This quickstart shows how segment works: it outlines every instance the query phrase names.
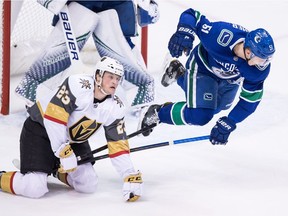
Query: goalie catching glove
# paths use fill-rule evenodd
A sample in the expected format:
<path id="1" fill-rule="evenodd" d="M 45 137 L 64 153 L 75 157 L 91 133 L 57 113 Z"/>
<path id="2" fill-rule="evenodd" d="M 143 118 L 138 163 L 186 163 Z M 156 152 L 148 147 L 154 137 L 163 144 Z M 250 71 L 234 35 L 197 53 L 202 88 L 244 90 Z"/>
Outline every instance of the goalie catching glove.
<path id="1" fill-rule="evenodd" d="M 77 160 L 76 156 L 73 151 L 73 150 L 69 144 L 62 144 L 54 154 L 55 154 L 56 158 L 57 156 L 60 160 L 60 166 L 58 170 L 59 173 L 62 173 L 71 172 L 77 169 Z"/>
<path id="2" fill-rule="evenodd" d="M 142 194 L 142 183 L 143 183 L 141 174 L 139 171 L 135 173 L 132 173 L 125 178 L 124 180 L 123 189 L 123 196 L 125 201 L 133 202 L 139 199 Z"/>
<path id="3" fill-rule="evenodd" d="M 137 0 L 138 7 L 137 8 L 137 12 L 138 24 L 142 27 L 146 26 L 149 24 L 155 23 L 159 20 L 160 16 L 160 14 L 157 1 L 155 0 Z"/>

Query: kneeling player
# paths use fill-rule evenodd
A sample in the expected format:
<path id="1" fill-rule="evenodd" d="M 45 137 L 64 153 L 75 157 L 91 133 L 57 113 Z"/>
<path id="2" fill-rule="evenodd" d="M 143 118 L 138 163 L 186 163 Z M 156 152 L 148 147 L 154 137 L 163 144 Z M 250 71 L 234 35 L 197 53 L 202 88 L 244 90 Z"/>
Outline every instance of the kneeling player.
<path id="1" fill-rule="evenodd" d="M 76 157 L 91 151 L 88 139 L 103 127 L 108 145 L 109 156 L 113 165 L 124 182 L 123 189 L 123 195 L 125 200 L 130 201 L 136 201 L 142 194 L 142 183 L 141 174 L 135 170 L 129 155 L 129 145 L 126 136 L 124 118 L 125 109 L 123 104 L 119 98 L 114 94 L 124 73 L 123 66 L 117 61 L 108 57 L 104 57 L 97 63 L 95 75 L 72 75 L 65 80 L 59 88 L 49 95 L 38 100 L 32 107 L 28 109 L 30 115 L 25 122 L 22 131 L 20 139 L 20 172 L 0 172 L 0 188 L 3 191 L 32 198 L 39 198 L 43 196 L 48 192 L 47 181 L 47 176 L 52 174 L 58 177 L 62 181 L 79 192 L 86 193 L 91 193 L 95 192 L 98 179 L 95 171 L 91 163 L 85 163 L 78 166 Z"/>

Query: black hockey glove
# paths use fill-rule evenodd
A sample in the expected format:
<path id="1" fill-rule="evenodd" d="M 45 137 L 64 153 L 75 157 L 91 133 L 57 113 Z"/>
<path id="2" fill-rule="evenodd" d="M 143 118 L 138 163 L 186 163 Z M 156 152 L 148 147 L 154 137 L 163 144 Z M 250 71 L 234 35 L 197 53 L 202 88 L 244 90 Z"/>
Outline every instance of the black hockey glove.
<path id="1" fill-rule="evenodd" d="M 226 117 L 221 117 L 217 122 L 215 126 L 212 129 L 210 135 L 210 142 L 214 145 L 224 145 L 228 142 L 228 138 L 231 132 L 235 130 L 236 129 L 236 125 L 233 120 L 232 120 L 225 116 Z"/>
<path id="2" fill-rule="evenodd" d="M 177 30 L 172 36 L 170 39 L 168 46 L 169 51 L 172 57 L 176 57 L 177 58 L 181 56 L 183 52 L 184 52 L 187 57 L 190 53 L 193 47 L 194 35 L 194 31 L 189 27 L 182 25 L 178 25 Z"/>

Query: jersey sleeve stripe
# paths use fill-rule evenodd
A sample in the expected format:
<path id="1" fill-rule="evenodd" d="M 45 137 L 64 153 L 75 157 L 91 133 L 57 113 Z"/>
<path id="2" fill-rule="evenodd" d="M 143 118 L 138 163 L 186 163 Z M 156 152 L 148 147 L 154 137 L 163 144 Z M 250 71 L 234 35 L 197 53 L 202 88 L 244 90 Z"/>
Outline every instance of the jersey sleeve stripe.
<path id="1" fill-rule="evenodd" d="M 1 184 L 0 186 L 1 186 L 0 188 L 4 191 L 12 194 L 16 194 L 15 193 L 13 189 L 13 180 L 16 173 L 17 172 L 6 172 L 8 173 L 4 173 L 2 176 L 0 184 Z"/>
<path id="2" fill-rule="evenodd" d="M 56 122 L 62 123 L 66 125 L 68 121 L 69 113 L 63 108 L 51 103 L 48 104 L 44 117 L 47 119 L 49 119 Z"/>
<path id="3" fill-rule="evenodd" d="M 111 157 L 115 157 L 115 155 L 118 156 L 122 154 L 126 154 L 130 152 L 128 141 L 129 140 L 121 140 L 117 141 L 114 141 L 108 142 L 108 146 L 109 156 Z"/>
<path id="4" fill-rule="evenodd" d="M 112 158 L 125 154 L 129 154 L 131 152 L 127 151 L 122 151 L 118 152 L 114 154 L 109 154 L 109 157 Z"/>
<path id="5" fill-rule="evenodd" d="M 241 98 L 246 101 L 249 102 L 253 103 L 255 102 L 259 102 L 262 98 L 263 94 L 263 90 L 251 91 L 245 90 L 243 87 L 242 90 L 240 94 L 240 98 Z"/>
<path id="6" fill-rule="evenodd" d="M 54 118 L 50 116 L 44 115 L 44 118 L 52 121 L 66 126 L 67 124 L 67 122 L 64 122 L 58 119 Z"/>

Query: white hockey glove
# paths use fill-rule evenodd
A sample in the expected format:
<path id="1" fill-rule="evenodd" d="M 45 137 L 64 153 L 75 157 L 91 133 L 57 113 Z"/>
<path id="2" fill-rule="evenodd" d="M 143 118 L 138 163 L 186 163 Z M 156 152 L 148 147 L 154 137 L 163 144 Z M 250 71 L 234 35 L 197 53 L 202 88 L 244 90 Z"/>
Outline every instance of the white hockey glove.
<path id="1" fill-rule="evenodd" d="M 48 0 L 50 1 L 46 0 L 37 0 L 37 2 L 47 9 L 49 10 L 56 15 L 58 15 L 61 10 L 64 6 L 66 4 L 67 0 Z"/>
<path id="2" fill-rule="evenodd" d="M 69 144 L 62 144 L 55 153 L 54 153 L 56 157 L 60 158 L 60 166 L 58 170 L 59 173 L 62 173 L 71 172 L 77 169 L 77 160 L 76 156 L 73 151 L 73 150 Z"/>
<path id="3" fill-rule="evenodd" d="M 158 0 L 138 0 L 136 1 L 138 5 L 139 6 L 144 9 L 147 10 L 149 9 L 150 4 L 154 4 L 158 5 Z"/>
<path id="4" fill-rule="evenodd" d="M 142 27 L 152 23 L 156 23 L 159 19 L 160 17 L 160 13 L 158 4 L 156 0 L 137 0 L 138 8 L 137 12 L 138 22 L 141 27 L 142 25 Z"/>
<path id="5" fill-rule="evenodd" d="M 142 194 L 143 181 L 142 180 L 141 174 L 139 171 L 135 173 L 132 173 L 129 175 L 124 179 L 123 190 L 123 196 L 125 201 L 133 202 L 139 199 Z"/>

